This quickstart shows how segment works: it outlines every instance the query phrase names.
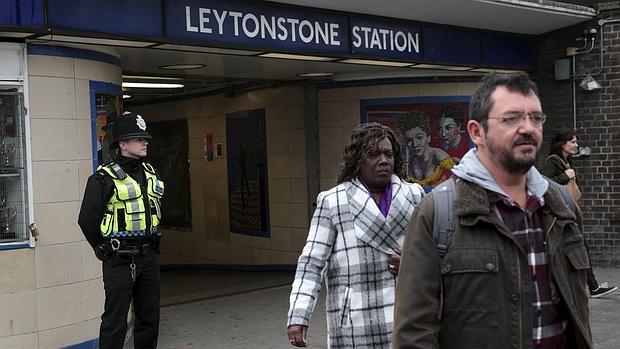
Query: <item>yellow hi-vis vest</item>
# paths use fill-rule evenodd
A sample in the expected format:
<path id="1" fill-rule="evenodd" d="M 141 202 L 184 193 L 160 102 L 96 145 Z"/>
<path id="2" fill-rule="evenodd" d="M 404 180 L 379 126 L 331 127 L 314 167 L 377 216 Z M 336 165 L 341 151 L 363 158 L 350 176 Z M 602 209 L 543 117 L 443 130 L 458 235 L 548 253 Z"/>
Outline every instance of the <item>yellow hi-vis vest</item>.
<path id="1" fill-rule="evenodd" d="M 156 177 L 154 168 L 149 163 L 142 163 L 147 184 L 148 210 L 145 206 L 145 202 L 140 184 L 124 172 L 118 164 L 113 162 L 99 167 L 97 171 L 102 170 L 112 177 L 114 185 L 114 193 L 105 206 L 105 212 L 100 226 L 100 230 L 103 236 L 112 238 L 119 237 L 135 237 L 146 236 L 154 233 L 161 219 L 161 205 L 160 201 L 164 193 L 164 182 Z M 147 232 L 147 216 L 150 212 L 151 229 Z M 120 217 L 126 224 L 119 227 Z"/>

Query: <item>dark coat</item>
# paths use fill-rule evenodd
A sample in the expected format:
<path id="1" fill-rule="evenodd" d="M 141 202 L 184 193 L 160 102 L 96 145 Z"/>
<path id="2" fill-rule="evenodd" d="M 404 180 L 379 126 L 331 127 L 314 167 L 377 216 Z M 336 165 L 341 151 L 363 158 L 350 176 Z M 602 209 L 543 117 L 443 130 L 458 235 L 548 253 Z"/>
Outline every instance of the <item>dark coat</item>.
<path id="1" fill-rule="evenodd" d="M 433 235 L 433 198 L 430 194 L 415 212 L 409 225 L 401 262 L 395 307 L 394 348 L 440 348 L 444 349 L 481 348 L 532 348 L 532 288 L 527 258 L 510 232 L 491 209 L 485 189 L 467 181 L 457 181 L 457 199 L 455 206 L 458 218 L 453 239 L 443 260 L 439 258 Z M 586 273 L 589 263 L 577 217 L 582 215 L 577 208 L 576 216 L 565 204 L 560 193 L 550 186 L 544 196 L 545 204 L 543 221 L 548 245 L 550 268 L 557 287 L 569 313 L 569 322 L 566 332 L 568 342 L 566 348 L 592 348 L 586 280 Z M 445 296 L 442 321 L 437 320 L 440 282 L 443 278 Z"/>
<path id="2" fill-rule="evenodd" d="M 570 164 L 562 159 L 557 155 L 552 155 L 547 158 L 541 170 L 542 174 L 558 183 L 562 185 L 566 185 L 571 179 L 566 175 L 565 170 L 570 167 Z"/>

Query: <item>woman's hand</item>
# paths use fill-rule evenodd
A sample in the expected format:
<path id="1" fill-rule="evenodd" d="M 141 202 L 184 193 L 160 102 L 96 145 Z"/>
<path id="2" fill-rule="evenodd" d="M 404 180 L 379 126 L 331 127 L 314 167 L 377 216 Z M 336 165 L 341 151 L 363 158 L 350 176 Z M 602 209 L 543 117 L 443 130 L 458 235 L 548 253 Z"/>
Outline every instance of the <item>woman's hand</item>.
<path id="1" fill-rule="evenodd" d="M 566 168 L 565 173 L 569 178 L 570 179 L 574 179 L 576 174 L 575 173 L 574 169 L 567 169 Z"/>
<path id="2" fill-rule="evenodd" d="M 307 347 L 307 332 L 308 328 L 306 326 L 298 325 L 292 325 L 288 327 L 287 332 L 289 343 L 294 346 L 301 347 Z"/>
<path id="3" fill-rule="evenodd" d="M 392 274 L 397 275 L 399 270 L 400 265 L 401 251 L 400 249 L 396 249 L 394 254 L 390 255 L 388 262 L 388 269 Z"/>

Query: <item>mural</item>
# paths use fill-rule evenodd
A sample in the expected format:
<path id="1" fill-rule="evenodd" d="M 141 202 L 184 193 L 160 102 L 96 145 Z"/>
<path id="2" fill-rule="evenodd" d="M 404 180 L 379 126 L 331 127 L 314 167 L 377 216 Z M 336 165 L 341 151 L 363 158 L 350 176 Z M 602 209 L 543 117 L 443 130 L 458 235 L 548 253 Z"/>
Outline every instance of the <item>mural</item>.
<path id="1" fill-rule="evenodd" d="M 361 122 L 377 122 L 385 125 L 394 130 L 403 148 L 403 155 L 406 168 L 407 180 L 420 184 L 428 191 L 451 175 L 450 169 L 459 162 L 462 157 L 472 145 L 467 134 L 466 125 L 469 114 L 469 97 L 422 97 L 361 100 Z"/>
<path id="2" fill-rule="evenodd" d="M 256 109 L 254 110 L 238 112 L 226 115 L 226 129 L 228 176 L 229 212 L 230 232 L 265 237 L 270 237 L 268 201 L 265 114 L 265 109 Z"/>

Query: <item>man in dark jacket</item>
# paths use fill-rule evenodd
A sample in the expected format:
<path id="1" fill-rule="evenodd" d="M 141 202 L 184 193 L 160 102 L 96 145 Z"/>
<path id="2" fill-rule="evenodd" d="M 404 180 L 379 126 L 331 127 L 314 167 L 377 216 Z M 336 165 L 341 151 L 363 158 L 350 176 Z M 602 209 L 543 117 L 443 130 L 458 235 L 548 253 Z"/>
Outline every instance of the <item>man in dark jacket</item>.
<path id="1" fill-rule="evenodd" d="M 477 149 L 470 150 L 453 170 L 456 180 L 456 226 L 445 255 L 440 258 L 433 236 L 433 194 L 424 200 L 412 217 L 403 250 L 396 299 L 396 309 L 393 344 L 395 348 L 592 348 L 585 272 L 589 265 L 578 218 L 566 205 L 560 192 L 548 183 L 533 166 L 542 141 L 542 127 L 546 118 L 542 111 L 536 85 L 524 74 L 492 74 L 484 78 L 472 98 L 472 116 L 466 128 Z"/>
<path id="2" fill-rule="evenodd" d="M 106 297 L 100 330 L 99 343 L 101 349 L 119 349 L 123 347 L 127 326 L 127 316 L 132 299 L 135 317 L 134 328 L 134 345 L 136 349 L 155 348 L 157 344 L 159 321 L 160 278 L 158 261 L 159 241 L 157 227 L 161 218 L 160 201 L 163 195 L 164 186 L 151 165 L 142 161 L 147 154 L 148 140 L 152 137 L 146 130 L 146 123 L 140 115 L 127 112 L 115 120 L 113 126 L 113 137 L 112 146 L 118 148 L 119 154 L 113 162 L 100 166 L 94 174 L 89 177 L 85 191 L 78 222 L 87 240 L 94 250 L 96 255 L 103 263 L 103 279 Z"/>

